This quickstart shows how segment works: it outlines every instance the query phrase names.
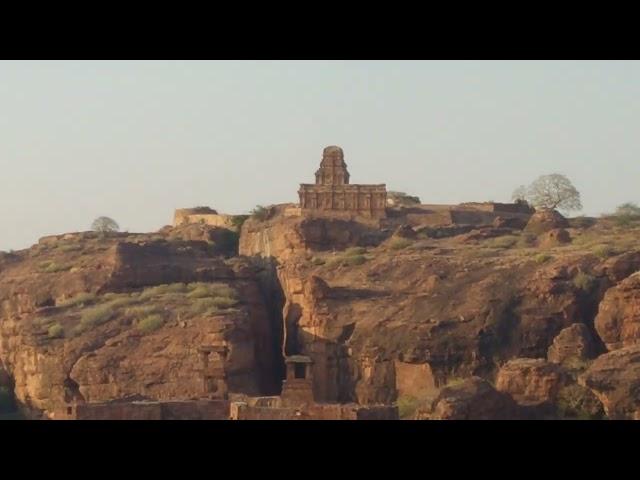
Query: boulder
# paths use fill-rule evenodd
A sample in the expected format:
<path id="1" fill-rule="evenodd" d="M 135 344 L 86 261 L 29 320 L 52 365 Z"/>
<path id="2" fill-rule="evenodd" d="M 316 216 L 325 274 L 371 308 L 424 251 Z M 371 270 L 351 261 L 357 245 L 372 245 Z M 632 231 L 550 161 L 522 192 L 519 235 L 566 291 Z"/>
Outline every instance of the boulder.
<path id="1" fill-rule="evenodd" d="M 564 377 L 563 372 L 559 366 L 542 359 L 518 358 L 505 363 L 499 371 L 496 382 L 496 389 L 501 392 L 507 393 L 520 405 L 530 406 L 553 402 L 563 383 Z"/>
<path id="2" fill-rule="evenodd" d="M 589 359 L 593 356 L 595 349 L 593 340 L 587 326 L 581 323 L 576 323 L 564 329 L 554 338 L 553 343 L 548 349 L 547 358 L 550 362 L 561 364 L 569 361 L 576 360 L 580 361 Z"/>
<path id="3" fill-rule="evenodd" d="M 633 274 L 607 291 L 599 306 L 598 314 L 595 319 L 595 327 L 598 334 L 605 344 L 609 351 L 640 343 L 640 274 Z"/>
<path id="4" fill-rule="evenodd" d="M 471 377 L 458 384 L 443 388 L 434 403 L 433 411 L 429 414 L 422 413 L 422 418 L 428 418 L 442 420 L 506 420 L 519 418 L 518 407 L 510 396 L 496 390 L 490 383 L 478 377 Z"/>
<path id="5" fill-rule="evenodd" d="M 561 228 L 550 230 L 541 235 L 538 241 L 539 246 L 543 248 L 550 248 L 571 243 L 572 240 L 567 230 Z"/>
<path id="6" fill-rule="evenodd" d="M 602 355 L 597 358 L 581 378 L 581 383 L 592 390 L 603 404 L 607 416 L 611 419 L 631 419 L 640 420 L 640 345 L 630 346 Z"/>
<path id="7" fill-rule="evenodd" d="M 607 276 L 612 282 L 620 282 L 634 273 L 640 270 L 640 251 L 632 251 L 610 258 L 596 269 L 596 273 Z"/>
<path id="8" fill-rule="evenodd" d="M 568 228 L 569 226 L 567 219 L 555 210 L 544 209 L 535 212 L 529 220 L 525 228 L 525 232 L 530 232 L 536 234 L 541 234 L 548 231 L 556 229 Z"/>

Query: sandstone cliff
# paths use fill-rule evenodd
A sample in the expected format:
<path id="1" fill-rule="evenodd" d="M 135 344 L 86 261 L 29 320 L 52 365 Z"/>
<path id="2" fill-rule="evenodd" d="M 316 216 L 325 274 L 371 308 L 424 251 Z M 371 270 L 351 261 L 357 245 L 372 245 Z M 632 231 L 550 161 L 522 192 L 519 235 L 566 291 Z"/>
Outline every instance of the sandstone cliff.
<path id="1" fill-rule="evenodd" d="M 605 348 L 593 322 L 599 307 L 605 310 L 617 290 L 632 288 L 634 277 L 623 280 L 639 268 L 637 245 L 634 241 L 622 252 L 611 249 L 602 254 L 599 242 L 617 238 L 605 228 L 579 229 L 571 228 L 562 242 L 549 242 L 543 228 L 539 238 L 518 228 L 477 226 L 475 232 L 439 235 L 432 230 L 407 235 L 410 226 L 396 231 L 363 231 L 364 226 L 335 220 L 275 219 L 266 221 L 248 221 L 243 228 L 240 253 L 274 258 L 277 263 L 277 276 L 286 300 L 283 313 L 286 334 L 285 349 L 286 354 L 305 354 L 314 359 L 316 397 L 324 401 L 355 401 L 361 403 L 390 403 L 406 399 L 432 401 L 443 387 L 460 378 L 480 377 L 495 384 L 523 407 L 550 405 L 551 410 L 514 410 L 520 417 L 555 416 L 598 417 L 602 408 L 593 393 L 578 384 L 578 376 Z M 620 301 L 630 313 L 619 313 L 627 324 L 632 325 L 633 302 Z M 633 327 L 626 327 L 626 338 L 634 338 Z M 557 367 L 544 361 L 548 354 Z M 599 304 L 607 291 L 607 303 Z"/>
<path id="2" fill-rule="evenodd" d="M 270 375 L 275 366 L 278 339 L 274 338 L 267 307 L 257 281 L 254 267 L 242 259 L 227 260 L 211 253 L 208 245 L 200 242 L 170 242 L 149 236 L 112 235 L 104 238 L 84 234 L 50 239 L 26 251 L 20 252 L 10 262 L 4 262 L 0 277 L 0 359 L 11 377 L 17 399 L 32 416 L 47 416 L 66 402 L 103 401 L 131 397 L 157 399 L 198 398 L 204 395 L 198 347 L 221 341 L 229 346 L 228 372 L 230 388 L 238 392 L 255 394 L 277 388 Z"/>
<path id="3" fill-rule="evenodd" d="M 69 401 L 88 402 L 141 397 L 158 399 L 197 398 L 204 395 L 197 348 L 222 341 L 231 349 L 226 365 L 232 394 L 277 394 L 283 375 L 283 355 L 305 354 L 314 361 L 314 390 L 317 401 L 400 405 L 406 418 L 603 418 L 638 418 L 637 384 L 640 379 L 636 366 L 638 287 L 640 248 L 635 235 L 598 225 L 575 229 L 562 222 L 567 234 L 549 241 L 548 229 L 524 228 L 525 222 L 490 221 L 486 225 L 412 226 L 395 217 L 396 225 L 367 225 L 345 220 L 287 216 L 286 206 L 270 209 L 263 218 L 249 218 L 241 228 L 237 256 L 227 233 L 207 226 L 186 225 L 147 235 L 114 234 L 103 238 L 90 233 L 46 238 L 29 250 L 0 256 L 0 380 L 14 389 L 17 400 L 33 416 L 46 416 Z"/>

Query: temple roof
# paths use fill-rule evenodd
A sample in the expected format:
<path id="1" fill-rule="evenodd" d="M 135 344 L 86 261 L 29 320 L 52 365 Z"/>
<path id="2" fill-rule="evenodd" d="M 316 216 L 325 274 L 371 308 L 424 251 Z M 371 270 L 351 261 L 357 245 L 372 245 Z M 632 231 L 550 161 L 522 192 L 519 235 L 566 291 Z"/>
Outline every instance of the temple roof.
<path id="1" fill-rule="evenodd" d="M 285 359 L 285 363 L 313 363 L 310 357 L 302 355 L 290 355 L 292 356 L 287 356 Z"/>
<path id="2" fill-rule="evenodd" d="M 343 157 L 344 153 L 341 147 L 337 146 L 328 146 L 323 149 L 323 156 L 328 155 L 333 155 L 338 154 Z"/>

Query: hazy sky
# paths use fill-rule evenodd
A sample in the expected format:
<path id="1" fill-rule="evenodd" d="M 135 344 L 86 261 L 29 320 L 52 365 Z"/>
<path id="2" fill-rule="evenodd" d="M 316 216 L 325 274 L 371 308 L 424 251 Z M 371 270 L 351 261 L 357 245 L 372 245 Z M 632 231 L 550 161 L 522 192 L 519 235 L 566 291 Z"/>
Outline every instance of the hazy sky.
<path id="1" fill-rule="evenodd" d="M 95 216 L 108 215 L 129 231 L 154 231 L 171 222 L 174 208 L 207 205 L 226 213 L 244 213 L 258 204 L 297 202 L 298 183 L 312 183 L 324 146 L 342 145 L 353 183 L 386 183 L 388 188 L 418 195 L 424 203 L 456 203 L 466 201 L 508 201 L 514 188 L 547 173 L 565 173 L 582 194 L 585 215 L 601 214 L 626 201 L 640 202 L 640 62 L 622 61 L 99 61 L 0 61 L 0 250 L 25 248 L 44 235 L 87 230 Z"/>

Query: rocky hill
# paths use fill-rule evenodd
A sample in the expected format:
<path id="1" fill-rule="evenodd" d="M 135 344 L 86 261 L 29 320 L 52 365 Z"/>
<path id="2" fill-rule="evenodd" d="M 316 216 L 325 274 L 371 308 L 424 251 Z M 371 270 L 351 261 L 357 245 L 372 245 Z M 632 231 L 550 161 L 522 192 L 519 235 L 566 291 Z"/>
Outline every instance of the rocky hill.
<path id="1" fill-rule="evenodd" d="M 0 382 L 13 391 L 17 401 L 30 416 L 39 419 L 72 400 L 89 402 L 138 397 L 158 399 L 199 398 L 198 347 L 221 339 L 229 345 L 229 390 L 236 395 L 277 394 L 283 377 L 283 356 L 305 354 L 314 360 L 314 390 L 317 401 L 398 405 L 403 418 L 432 419 L 514 418 L 640 418 L 640 275 L 640 229 L 606 222 L 567 221 L 552 214 L 536 214 L 530 219 L 497 219 L 484 225 L 412 226 L 399 222 L 384 228 L 343 220 L 287 216 L 277 207 L 266 215 L 245 220 L 238 239 L 223 229 L 198 224 L 166 228 L 155 234 L 73 234 L 45 238 L 30 249 L 0 256 Z"/>

